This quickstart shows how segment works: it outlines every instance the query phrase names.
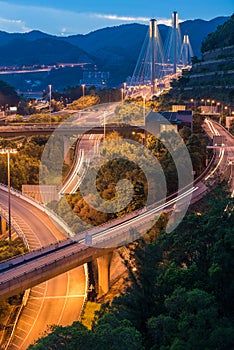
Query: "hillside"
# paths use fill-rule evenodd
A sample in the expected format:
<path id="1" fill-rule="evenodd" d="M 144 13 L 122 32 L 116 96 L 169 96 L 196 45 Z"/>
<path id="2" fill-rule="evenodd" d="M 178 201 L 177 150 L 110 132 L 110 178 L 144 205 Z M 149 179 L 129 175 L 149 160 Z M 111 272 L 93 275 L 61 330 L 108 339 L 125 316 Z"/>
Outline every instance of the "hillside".
<path id="1" fill-rule="evenodd" d="M 203 42 L 201 48 L 202 52 L 202 59 L 193 64 L 191 71 L 184 74 L 180 82 L 175 84 L 182 98 L 210 98 L 211 96 L 217 100 L 228 103 L 233 102 L 234 98 L 234 18 L 234 14 L 232 17 L 221 26 L 218 26 L 217 30 L 207 36 Z"/>
<path id="2" fill-rule="evenodd" d="M 209 34 L 207 38 L 203 41 L 201 49 L 202 53 L 219 48 L 230 46 L 234 45 L 234 14 L 233 14 L 230 19 L 230 20 L 224 23 L 223 25 L 219 26 L 215 32 Z"/>
<path id="3" fill-rule="evenodd" d="M 55 64 L 61 62 L 93 62 L 93 61 L 90 55 L 86 53 L 81 49 L 67 42 L 49 37 L 39 38 L 29 41 L 23 37 L 19 37 L 12 40 L 1 47 L 0 54 L 0 65 L 30 65 L 51 64 Z"/>

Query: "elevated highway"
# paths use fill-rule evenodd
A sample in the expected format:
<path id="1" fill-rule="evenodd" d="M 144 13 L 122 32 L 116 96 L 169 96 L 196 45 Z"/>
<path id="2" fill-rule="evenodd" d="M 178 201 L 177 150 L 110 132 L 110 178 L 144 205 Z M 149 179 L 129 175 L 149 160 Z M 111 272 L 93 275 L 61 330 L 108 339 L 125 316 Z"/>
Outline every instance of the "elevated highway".
<path id="1" fill-rule="evenodd" d="M 177 208 L 182 207 L 192 193 L 192 202 L 201 198 L 207 191 L 206 181 L 211 181 L 215 173 L 219 171 L 224 174 L 228 169 L 228 163 L 233 154 L 234 144 L 234 139 L 223 127 L 207 119 L 206 124 L 207 132 L 211 135 L 221 135 L 225 136 L 226 142 L 224 147 L 220 147 L 216 154 L 216 166 L 208 170 L 190 186 L 177 195 L 167 198 L 165 205 L 160 202 L 138 211 L 100 226 L 81 233 L 77 241 L 69 241 L 59 248 L 52 244 L 50 251 L 33 252 L 24 256 L 24 260 L 19 263 L 14 259 L 12 259 L 9 266 L 4 265 L 0 266 L 1 273 L 0 282 L 1 289 L 0 294 L 0 298 L 3 299 L 18 292 L 22 291 L 45 280 L 77 266 L 81 265 L 85 262 L 90 261 L 93 256 L 96 257 L 106 254 L 117 246 L 124 245 L 127 239 L 134 240 L 135 231 L 144 233 L 149 222 L 152 222 L 157 214 L 164 210 L 172 211 L 176 202 Z M 89 245 L 86 245 L 87 241 L 88 236 Z M 101 249 L 104 245 L 107 249 Z"/>
<path id="2" fill-rule="evenodd" d="M 28 203 L 16 196 L 13 191 L 12 198 L 13 213 L 17 213 L 15 219 L 26 232 L 30 246 L 34 251 L 21 257 L 9 261 L 0 265 L 0 300 L 32 287 L 28 303 L 24 309 L 16 330 L 15 336 L 9 348 L 11 350 L 26 349 L 29 344 L 33 342 L 46 327 L 45 323 L 54 323 L 66 325 L 77 319 L 82 306 L 85 293 L 85 278 L 82 264 L 91 260 L 95 257 L 107 267 L 105 271 L 106 275 L 101 278 L 107 283 L 108 275 L 108 253 L 117 245 L 125 244 L 125 239 L 134 239 L 134 234 L 138 231 L 145 232 L 148 224 L 162 209 L 169 211 L 174 210 L 175 197 L 168 198 L 167 204 L 163 206 L 159 203 L 150 208 L 133 213 L 128 216 L 83 233 L 77 241 L 65 240 L 64 233 L 56 224 L 52 224 L 49 218 L 41 217 L 41 213 Z M 230 169 L 228 165 L 233 156 L 233 150 L 234 144 L 233 137 L 218 124 L 207 120 L 205 127 L 207 132 L 210 136 L 217 135 L 225 135 L 226 141 L 225 147 L 216 147 L 215 166 L 209 169 L 188 189 L 181 193 L 180 206 L 186 202 L 186 197 L 193 193 L 192 201 L 199 200 L 207 191 L 206 181 L 213 182 L 214 175 L 219 172 L 226 173 Z M 6 203 L 6 192 L 0 189 L 0 207 Z M 58 229 L 58 236 L 52 238 L 50 234 Z M 29 232 L 32 226 L 33 236 Z M 108 248 L 102 250 L 103 245 Z M 73 269 L 76 265 L 81 267 Z M 41 227 L 43 222 L 46 227 Z M 47 232 L 48 226 L 51 232 Z M 58 311 L 49 312 L 53 309 Z M 35 212 L 33 220 L 32 213 Z M 177 208 L 179 203 L 177 198 Z M 90 246 L 86 245 L 88 241 Z"/>
<path id="3" fill-rule="evenodd" d="M 43 135 L 51 135 L 56 129 L 56 133 L 68 136 L 76 135 L 91 134 L 104 134 L 104 126 L 93 125 L 90 123 L 85 126 L 79 125 L 70 125 L 68 124 L 61 127 L 56 126 L 52 125 L 37 124 L 33 125 L 11 126 L 0 126 L 0 133 L 1 137 L 7 137 L 5 138 L 11 137 L 22 136 L 31 136 L 40 134 Z M 108 125 L 108 123 L 105 127 L 106 131 L 121 131 L 125 125 L 113 125 L 115 124 Z M 136 132 L 143 132 L 144 130 L 139 126 L 132 126 L 131 128 Z"/>
<path id="4" fill-rule="evenodd" d="M 86 275 L 83 265 L 77 268 L 64 273 L 56 277 L 39 284 L 31 289 L 28 294 L 28 299 L 21 312 L 21 314 L 10 345 L 7 349 L 12 350 L 26 349 L 32 343 L 45 331 L 48 325 L 56 324 L 67 325 L 78 319 L 84 302 L 86 291 Z M 17 223 L 24 235 L 31 250 L 40 250 L 44 246 L 50 246 L 66 239 L 66 232 L 61 226 L 51 220 L 51 219 L 46 213 L 19 196 L 18 192 L 12 192 L 12 199 L 11 204 L 13 220 L 13 224 Z M 2 186 L 0 189 L 0 202 L 1 214 L 4 209 L 7 219 L 7 192 Z"/>

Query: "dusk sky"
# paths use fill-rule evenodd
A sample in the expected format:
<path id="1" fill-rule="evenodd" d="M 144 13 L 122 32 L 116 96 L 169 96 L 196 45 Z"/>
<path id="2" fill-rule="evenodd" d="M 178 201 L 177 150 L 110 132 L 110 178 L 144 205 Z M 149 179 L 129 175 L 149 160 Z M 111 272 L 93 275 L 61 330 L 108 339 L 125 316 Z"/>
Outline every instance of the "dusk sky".
<path id="1" fill-rule="evenodd" d="M 208 20 L 220 16 L 230 16 L 234 11 L 234 0 L 150 0 L 146 1 L 134 0 L 68 0 L 14 0 L 10 1 L 0 1 L 0 30 L 11 32 L 26 32 L 35 29 L 43 31 L 50 34 L 59 35 L 84 34 L 100 28 L 134 22 L 148 24 L 149 18 L 156 18 L 159 23 L 170 24 L 171 13 L 174 11 L 178 12 L 180 20 L 196 19 L 197 18 Z"/>

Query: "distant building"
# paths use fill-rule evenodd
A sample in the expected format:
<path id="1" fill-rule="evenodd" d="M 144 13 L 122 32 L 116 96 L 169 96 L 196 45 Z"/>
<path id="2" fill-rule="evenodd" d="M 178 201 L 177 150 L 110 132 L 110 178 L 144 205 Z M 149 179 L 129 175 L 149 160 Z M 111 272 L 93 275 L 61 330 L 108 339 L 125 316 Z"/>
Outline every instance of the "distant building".
<path id="1" fill-rule="evenodd" d="M 87 86 L 95 86 L 98 88 L 103 88 L 107 86 L 109 79 L 109 72 L 97 71 L 84 71 L 83 74 L 83 80 L 82 78 L 81 84 L 85 84 Z"/>
<path id="2" fill-rule="evenodd" d="M 172 105 L 172 112 L 176 112 L 181 110 L 185 110 L 186 108 L 186 106 L 184 105 Z"/>
<path id="3" fill-rule="evenodd" d="M 164 131 L 168 131 L 173 130 L 177 131 L 184 126 L 189 126 L 192 130 L 193 122 L 193 112 L 190 110 L 180 110 L 176 112 L 163 112 L 165 111 L 156 112 L 150 111 L 146 117 L 146 129 L 150 132 L 157 135 L 162 132 Z"/>
<path id="4" fill-rule="evenodd" d="M 209 115 L 220 114 L 219 111 L 219 110 L 218 106 L 210 106 L 204 105 L 206 106 L 200 106 L 201 112 L 202 114 Z"/>
<path id="5" fill-rule="evenodd" d="M 193 111 L 191 110 L 179 110 L 175 113 L 177 113 L 177 119 L 181 121 L 181 127 L 186 126 L 190 127 L 192 131 L 193 125 Z"/>

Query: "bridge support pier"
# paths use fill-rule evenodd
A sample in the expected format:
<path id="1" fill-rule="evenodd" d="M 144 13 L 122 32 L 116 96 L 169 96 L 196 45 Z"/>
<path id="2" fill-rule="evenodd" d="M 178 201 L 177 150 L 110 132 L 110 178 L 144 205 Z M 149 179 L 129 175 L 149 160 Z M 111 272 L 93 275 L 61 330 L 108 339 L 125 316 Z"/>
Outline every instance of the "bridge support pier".
<path id="1" fill-rule="evenodd" d="M 64 144 L 64 161 L 66 165 L 70 165 L 70 160 L 71 162 L 70 155 L 70 141 L 69 137 L 64 136 L 63 138 Z"/>
<path id="2" fill-rule="evenodd" d="M 98 298 L 102 297 L 104 295 L 108 292 L 110 285 L 110 265 L 112 257 L 113 252 L 110 252 L 98 258 L 97 257 L 98 276 Z"/>
<path id="3" fill-rule="evenodd" d="M 5 235 L 6 233 L 6 227 L 7 223 L 6 223 L 5 219 L 0 216 L 0 233 L 1 235 Z"/>

